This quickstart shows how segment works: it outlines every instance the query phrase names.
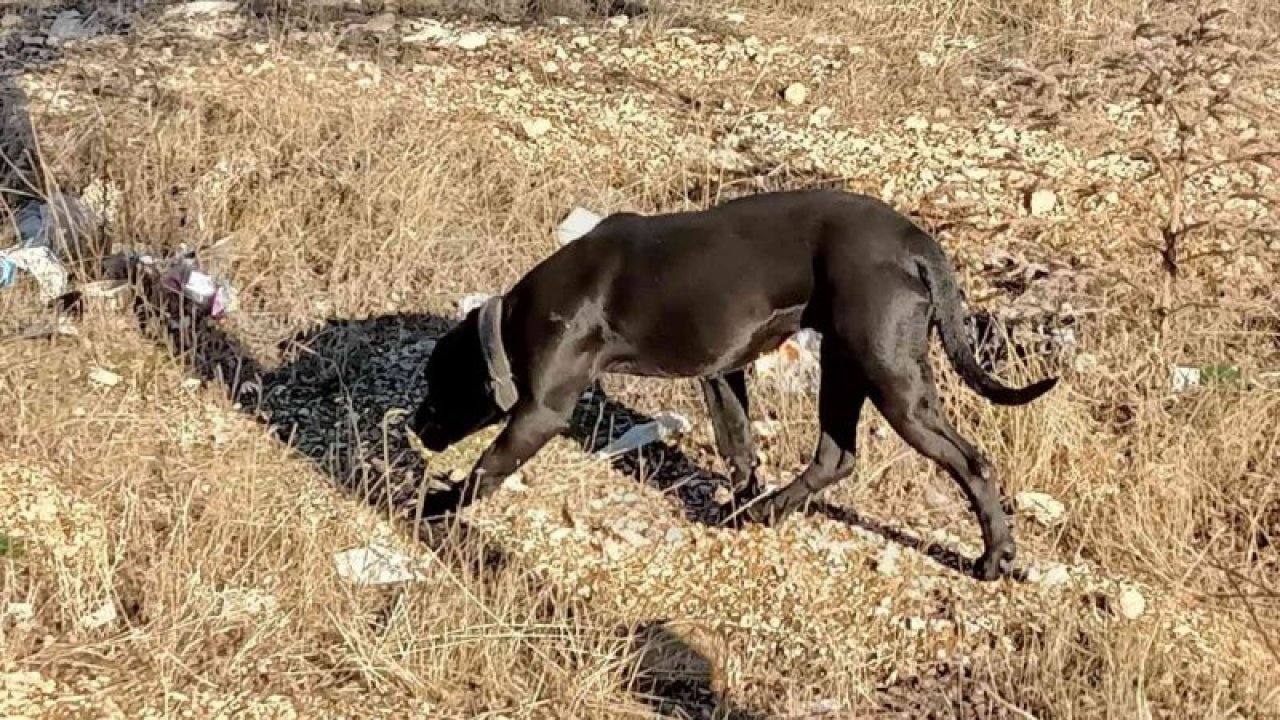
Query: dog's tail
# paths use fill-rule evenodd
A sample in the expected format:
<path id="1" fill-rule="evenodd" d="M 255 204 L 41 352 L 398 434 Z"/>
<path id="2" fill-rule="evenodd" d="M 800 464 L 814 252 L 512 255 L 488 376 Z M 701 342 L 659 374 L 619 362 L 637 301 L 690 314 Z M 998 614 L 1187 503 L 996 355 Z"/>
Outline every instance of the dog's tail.
<path id="1" fill-rule="evenodd" d="M 1058 382 L 1057 378 L 1051 377 L 1021 388 L 1008 387 L 986 373 L 979 365 L 965 329 L 963 314 L 963 302 L 951 265 L 939 245 L 930 237 L 931 251 L 924 254 L 919 265 L 921 276 L 930 293 L 934 308 L 934 322 L 949 360 L 966 385 L 979 394 L 999 405 L 1016 406 L 1031 402 L 1051 390 Z"/>

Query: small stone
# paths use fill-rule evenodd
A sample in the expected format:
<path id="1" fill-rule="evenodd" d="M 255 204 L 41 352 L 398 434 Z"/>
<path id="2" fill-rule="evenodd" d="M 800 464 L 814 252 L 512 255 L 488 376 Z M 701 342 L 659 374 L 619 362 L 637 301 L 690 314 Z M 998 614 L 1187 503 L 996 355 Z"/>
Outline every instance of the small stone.
<path id="1" fill-rule="evenodd" d="M 401 43 L 413 44 L 437 43 L 450 37 L 453 34 L 448 29 L 436 23 L 427 23 L 418 30 L 401 38 Z"/>
<path id="2" fill-rule="evenodd" d="M 800 83 L 793 83 L 786 88 L 783 95 L 785 101 L 789 104 L 798 106 L 805 103 L 809 95 L 809 91 L 807 87 Z"/>
<path id="3" fill-rule="evenodd" d="M 917 633 L 925 629 L 926 623 L 924 619 L 917 617 L 911 617 L 906 619 L 906 627 L 910 632 Z"/>
<path id="4" fill-rule="evenodd" d="M 521 124 L 521 128 L 526 138 L 532 140 L 542 137 L 552 129 L 552 123 L 548 120 L 544 118 L 525 119 Z"/>
<path id="5" fill-rule="evenodd" d="M 732 148 L 718 147 L 711 150 L 708 155 L 708 159 L 713 168 L 728 172 L 736 172 L 750 167 L 751 161 L 746 155 Z"/>
<path id="6" fill-rule="evenodd" d="M 672 544 L 676 544 L 681 543 L 684 539 L 684 531 L 677 527 L 672 527 L 666 531 L 664 538 L 667 543 Z"/>
<path id="7" fill-rule="evenodd" d="M 81 618 L 79 622 L 80 627 L 86 630 L 95 630 L 108 625 L 115 621 L 118 616 L 114 604 L 108 601 L 93 612 Z"/>
<path id="8" fill-rule="evenodd" d="M 877 564 L 877 572 L 881 575 L 887 577 L 894 577 L 898 575 L 898 558 L 900 554 L 900 546 L 895 543 L 887 543 L 881 552 Z"/>
<path id="9" fill-rule="evenodd" d="M 467 32 L 458 37 L 457 45 L 460 49 L 469 51 L 478 49 L 486 46 L 488 42 L 488 38 L 484 33 L 476 32 Z"/>
<path id="10" fill-rule="evenodd" d="M 1031 195 L 1029 203 L 1030 214 L 1035 217 L 1045 217 L 1051 214 L 1057 206 L 1057 198 L 1055 193 L 1051 190 L 1042 188 L 1034 191 Z"/>
<path id="11" fill-rule="evenodd" d="M 364 24 L 364 29 L 372 33 L 382 34 L 392 31 L 395 27 L 397 21 L 397 17 L 394 13 L 386 12 L 375 16 Z"/>
<path id="12" fill-rule="evenodd" d="M 7 605 L 5 615 L 12 618 L 18 622 L 26 622 L 31 620 L 34 616 L 34 606 L 30 603 L 16 602 L 12 602 Z"/>
<path id="13" fill-rule="evenodd" d="M 122 380 L 121 376 L 111 371 L 101 367 L 93 367 L 89 373 L 89 379 L 94 383 L 106 387 L 113 387 L 119 384 Z"/>
<path id="14" fill-rule="evenodd" d="M 925 504 L 930 510 L 937 511 L 947 510 L 955 504 L 952 497 L 932 483 L 925 487 L 923 497 Z"/>
<path id="15" fill-rule="evenodd" d="M 68 10 L 58 14 L 48 32 L 49 39 L 62 42 L 81 39 L 90 36 L 93 31 L 86 25 L 79 12 L 74 10 Z"/>
<path id="16" fill-rule="evenodd" d="M 502 487 L 507 490 L 514 492 L 525 492 L 530 489 L 524 482 L 522 474 L 518 473 L 514 473 L 503 480 Z"/>
<path id="17" fill-rule="evenodd" d="M 639 532 L 630 528 L 621 528 L 618 533 L 620 538 L 624 540 L 633 546 L 638 547 L 646 546 L 650 544 L 650 540 L 646 536 Z"/>
<path id="18" fill-rule="evenodd" d="M 746 18 L 745 14 L 738 12 L 730 12 L 725 14 L 725 20 L 730 23 L 737 24 L 741 24 L 745 22 Z"/>
<path id="19" fill-rule="evenodd" d="M 1052 527 L 1062 522 L 1065 515 L 1065 505 L 1047 493 L 1026 491 L 1016 494 L 1015 499 L 1015 504 L 1018 511 L 1031 514 L 1034 519 L 1044 527 Z"/>
<path id="20" fill-rule="evenodd" d="M 1098 359 L 1095 355 L 1088 353 L 1081 353 L 1076 355 L 1072 362 L 1074 370 L 1079 373 L 1086 374 L 1095 371 L 1099 365 Z"/>
<path id="21" fill-rule="evenodd" d="M 1064 586 L 1070 583 L 1072 579 L 1069 570 L 1064 566 L 1060 564 L 1055 564 L 1044 571 L 1039 578 L 1038 583 L 1043 587 L 1048 588 L 1052 588 Z"/>
<path id="22" fill-rule="evenodd" d="M 780 422 L 772 419 L 755 421 L 752 424 L 752 428 L 755 434 L 764 438 L 770 438 L 775 436 L 779 433 L 781 426 Z"/>
<path id="23" fill-rule="evenodd" d="M 236 12 L 239 8 L 239 3 L 231 0 L 197 0 L 174 5 L 166 10 L 165 15 L 169 17 L 181 16 L 185 17 L 204 16 Z"/>
<path id="24" fill-rule="evenodd" d="M 1 17 L 0 18 L 0 28 L 9 29 L 22 25 L 24 21 L 22 17 L 15 13 L 8 13 Z"/>
<path id="25" fill-rule="evenodd" d="M 1125 588 L 1119 595 L 1117 602 L 1117 609 L 1122 617 L 1129 620 L 1136 620 L 1144 614 L 1146 609 L 1146 601 L 1144 597 L 1138 590 L 1131 588 Z"/>
<path id="26" fill-rule="evenodd" d="M 903 121 L 903 125 L 906 129 L 918 131 L 925 130 L 929 128 L 931 124 L 927 119 L 918 115 L 914 115 L 907 118 Z"/>

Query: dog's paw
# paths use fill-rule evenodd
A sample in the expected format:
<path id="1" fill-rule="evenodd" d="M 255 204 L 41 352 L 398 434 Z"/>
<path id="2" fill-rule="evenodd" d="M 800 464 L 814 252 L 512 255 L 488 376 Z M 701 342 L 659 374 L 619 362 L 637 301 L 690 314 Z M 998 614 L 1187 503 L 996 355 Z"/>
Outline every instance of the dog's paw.
<path id="1" fill-rule="evenodd" d="M 989 550 L 977 561 L 974 571 L 974 575 L 977 579 L 989 582 L 1014 575 L 1016 552 L 1012 542 Z"/>

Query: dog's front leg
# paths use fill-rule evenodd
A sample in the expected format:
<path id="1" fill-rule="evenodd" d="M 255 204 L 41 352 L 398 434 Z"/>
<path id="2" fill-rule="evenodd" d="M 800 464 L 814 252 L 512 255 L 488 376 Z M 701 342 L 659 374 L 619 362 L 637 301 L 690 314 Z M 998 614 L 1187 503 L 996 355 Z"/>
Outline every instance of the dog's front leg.
<path id="1" fill-rule="evenodd" d="M 460 511 L 468 505 L 489 495 L 497 489 L 505 479 L 517 470 L 552 438 L 568 426 L 568 413 L 560 412 L 532 403 L 522 404 L 514 410 L 510 420 L 491 445 L 484 451 L 466 479 L 447 490 L 427 496 L 424 500 L 423 517 L 429 519 Z"/>

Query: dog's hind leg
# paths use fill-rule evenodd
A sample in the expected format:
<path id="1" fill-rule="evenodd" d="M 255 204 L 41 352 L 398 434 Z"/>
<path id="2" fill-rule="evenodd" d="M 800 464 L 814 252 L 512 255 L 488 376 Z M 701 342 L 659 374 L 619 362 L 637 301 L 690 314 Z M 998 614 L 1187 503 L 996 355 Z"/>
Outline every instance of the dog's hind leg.
<path id="1" fill-rule="evenodd" d="M 835 342 L 824 337 L 821 349 L 821 382 L 819 392 L 819 413 L 820 435 L 811 463 L 790 485 L 746 508 L 746 514 L 751 520 L 759 522 L 775 522 L 803 506 L 809 498 L 829 486 L 851 475 L 855 469 L 856 429 L 866 397 L 866 385 L 857 367 Z"/>
<path id="2" fill-rule="evenodd" d="M 734 494 L 755 497 L 760 491 L 756 475 L 757 465 L 749 416 L 749 404 L 744 370 L 738 370 L 701 379 L 700 382 L 712 424 L 719 453 L 730 465 Z"/>
<path id="3" fill-rule="evenodd" d="M 973 445 L 959 434 L 943 416 L 927 354 L 928 340 L 928 304 L 921 302 L 889 307 L 871 329 L 868 351 L 861 359 L 871 385 L 870 396 L 892 427 L 908 444 L 946 470 L 966 494 L 976 514 L 983 534 L 985 550 L 975 569 L 976 576 L 984 580 L 993 580 L 1012 571 L 1016 551 L 1006 516 L 999 502 L 999 489 L 991 465 Z"/>

